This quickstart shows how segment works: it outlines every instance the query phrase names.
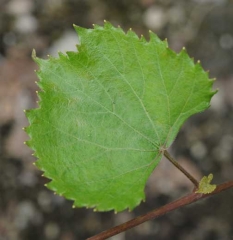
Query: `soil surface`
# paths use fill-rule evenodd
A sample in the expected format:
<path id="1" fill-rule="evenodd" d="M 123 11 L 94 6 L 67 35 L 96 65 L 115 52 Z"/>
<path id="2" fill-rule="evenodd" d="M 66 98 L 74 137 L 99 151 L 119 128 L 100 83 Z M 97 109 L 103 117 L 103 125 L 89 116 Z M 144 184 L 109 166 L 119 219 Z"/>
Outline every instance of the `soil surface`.
<path id="1" fill-rule="evenodd" d="M 73 240 L 84 239 L 139 215 L 161 206 L 190 192 L 192 187 L 188 180 L 171 165 L 167 160 L 163 159 L 148 181 L 146 188 L 147 200 L 131 212 L 125 211 L 116 215 L 112 212 L 98 213 L 88 209 L 72 209 L 72 202 L 54 194 L 43 185 L 49 181 L 42 177 L 42 173 L 32 164 L 35 160 L 30 149 L 23 144 L 28 138 L 21 128 L 28 125 L 23 110 L 37 107 L 36 83 L 37 78 L 34 72 L 37 67 L 31 58 L 32 48 L 36 49 L 38 57 L 46 58 L 47 54 L 56 55 L 58 50 L 73 50 L 78 39 L 72 27 L 73 23 L 83 27 L 91 28 L 93 23 L 102 25 L 105 18 L 116 26 L 120 25 L 124 30 L 131 28 L 139 35 L 143 34 L 148 39 L 148 30 L 150 29 L 158 34 L 161 39 L 168 38 L 169 46 L 178 53 L 184 45 L 189 54 L 195 61 L 200 60 L 205 70 L 210 70 L 210 77 L 216 77 L 215 88 L 219 88 L 219 93 L 213 98 L 211 107 L 206 111 L 190 118 L 184 125 L 169 151 L 179 162 L 199 179 L 204 175 L 214 173 L 214 183 L 220 183 L 233 178 L 233 73 L 233 4 L 232 0 L 126 0 L 27 0 L 0 0 L 0 240 Z M 155 240 L 233 240 L 233 190 L 229 190 L 221 194 L 170 213 L 158 219 L 147 222 L 133 229 L 113 237 L 114 240 Z"/>

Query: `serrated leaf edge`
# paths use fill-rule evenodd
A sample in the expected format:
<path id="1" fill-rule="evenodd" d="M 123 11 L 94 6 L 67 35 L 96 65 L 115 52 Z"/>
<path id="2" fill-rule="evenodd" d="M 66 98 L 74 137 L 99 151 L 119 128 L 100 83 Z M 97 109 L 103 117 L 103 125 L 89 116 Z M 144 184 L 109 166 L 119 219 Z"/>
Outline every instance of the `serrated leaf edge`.
<path id="1" fill-rule="evenodd" d="M 42 175 L 52 181 L 44 185 L 55 193 L 53 194 L 58 194 L 59 196 L 63 196 L 68 199 L 74 201 L 72 208 L 79 207 L 93 208 L 93 211 L 107 211 L 114 210 L 114 208 L 104 209 L 104 210 L 96 208 L 97 205 L 89 205 L 84 203 L 80 204 L 76 203 L 76 200 L 70 196 L 68 196 L 66 191 L 60 191 L 52 185 L 57 181 L 54 177 L 49 176 L 45 169 L 39 165 L 40 159 L 31 141 L 30 127 L 33 123 L 33 121 L 28 114 L 39 109 L 43 101 L 41 95 L 44 90 L 40 83 L 36 82 L 40 89 L 42 91 L 36 92 L 39 99 L 37 108 L 30 110 L 25 110 L 25 114 L 29 121 L 29 126 L 25 127 L 24 130 L 29 136 L 30 140 L 24 142 L 34 151 L 33 155 L 38 158 L 35 163 L 35 164 L 40 170 L 44 172 Z M 159 38 L 156 34 L 149 30 L 149 34 L 150 38 L 148 42 L 142 35 L 140 39 L 137 34 L 131 29 L 130 29 L 125 33 L 120 27 L 116 28 L 108 21 L 104 21 L 104 26 L 96 25 L 98 24 L 93 24 L 93 29 L 88 29 L 89 31 L 98 30 L 102 30 L 111 29 L 119 32 L 127 36 L 136 38 L 137 39 L 144 44 L 148 44 L 152 42 L 158 42 L 163 45 L 164 48 L 172 54 L 174 54 L 178 57 L 184 54 L 187 60 L 195 67 L 200 65 L 200 61 L 194 64 L 194 60 L 189 57 L 185 48 L 185 47 L 177 54 L 172 50 L 168 47 L 167 38 L 163 41 L 159 39 Z M 32 52 L 32 57 L 35 62 L 41 67 L 41 62 L 49 60 L 57 59 L 49 55 L 47 60 L 39 59 L 36 55 L 35 48 Z M 69 52 L 63 53 L 58 51 L 59 58 L 65 58 L 69 57 Z M 88 31 L 87 29 L 78 26 L 74 24 L 74 28 L 77 33 L 83 30 Z M 210 99 L 215 94 L 218 90 L 210 91 Z M 139 202 L 145 201 L 145 194 L 143 199 L 138 199 L 138 204 L 134 205 L 137 206 L 141 203 Z M 80 44 L 77 44 L 77 52 L 71 52 L 75 54 L 78 54 L 79 45 L 82 43 L 80 38 Z M 208 79 L 211 83 L 210 88 L 216 79 Z M 42 70 L 35 70 L 36 74 L 39 75 Z M 124 209 L 133 210 L 129 206 Z M 206 71 L 207 76 L 210 74 Z M 204 72 L 203 68 L 200 69 Z M 117 213 L 117 210 L 114 211 Z"/>

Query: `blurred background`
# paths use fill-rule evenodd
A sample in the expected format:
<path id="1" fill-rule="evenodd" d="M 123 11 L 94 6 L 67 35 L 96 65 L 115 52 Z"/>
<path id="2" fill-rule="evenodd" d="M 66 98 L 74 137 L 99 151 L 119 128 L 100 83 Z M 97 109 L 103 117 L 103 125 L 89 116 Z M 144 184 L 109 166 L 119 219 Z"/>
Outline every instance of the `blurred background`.
<path id="1" fill-rule="evenodd" d="M 219 183 L 233 179 L 233 114 L 232 110 L 233 104 L 233 2 L 229 0 L 96 0 L 0 0 L 0 240 L 71 240 L 84 239 L 176 199 L 190 192 L 192 187 L 188 180 L 164 158 L 151 176 L 145 189 L 147 197 L 145 203 L 143 203 L 132 212 L 125 211 L 116 215 L 112 212 L 98 213 L 85 209 L 72 209 L 72 202 L 55 195 L 43 186 L 47 181 L 32 164 L 35 160 L 30 149 L 22 143 L 28 139 L 21 127 L 29 125 L 22 110 L 36 107 L 37 96 L 35 92 L 37 88 L 35 82 L 37 78 L 34 72 L 37 67 L 31 58 L 32 48 L 36 49 L 37 55 L 44 58 L 49 54 L 56 56 L 58 51 L 74 50 L 78 39 L 72 26 L 74 24 L 91 29 L 93 23 L 103 25 L 103 19 L 109 20 L 115 26 L 120 25 L 126 32 L 130 27 L 139 35 L 143 34 L 147 39 L 149 29 L 155 32 L 162 39 L 168 38 L 169 46 L 178 53 L 185 45 L 189 54 L 195 61 L 200 60 L 204 69 L 210 71 L 210 77 L 216 77 L 215 88 L 219 88 L 218 94 L 213 98 L 210 109 L 189 119 L 182 128 L 170 150 L 171 154 L 186 168 L 199 179 L 210 172 L 214 173 L 214 182 Z M 133 239 L 138 240 L 150 239 L 167 240 L 233 240 L 233 190 L 229 190 L 221 194 L 170 213 L 158 219 L 147 222 L 133 229 L 111 238 L 115 240 Z"/>

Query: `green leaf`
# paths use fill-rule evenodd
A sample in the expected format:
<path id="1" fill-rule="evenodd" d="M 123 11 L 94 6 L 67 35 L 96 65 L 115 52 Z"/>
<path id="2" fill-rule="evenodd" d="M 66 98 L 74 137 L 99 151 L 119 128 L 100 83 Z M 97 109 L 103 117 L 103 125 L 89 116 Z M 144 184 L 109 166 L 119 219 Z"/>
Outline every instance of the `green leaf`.
<path id="1" fill-rule="evenodd" d="M 208 176 L 204 176 L 199 183 L 199 186 L 196 192 L 197 193 L 208 194 L 212 192 L 216 189 L 216 185 L 212 184 L 210 184 L 213 178 L 213 174 L 209 174 Z"/>
<path id="2" fill-rule="evenodd" d="M 77 52 L 67 52 L 67 55 L 60 53 L 58 59 L 50 57 L 47 61 L 34 57 L 40 68 L 38 72 L 40 91 L 38 95 L 40 99 L 39 108 L 26 112 L 30 125 L 26 130 L 31 138 L 28 144 L 34 151 L 39 160 L 35 163 L 51 181 L 48 185 L 50 189 L 63 196 L 74 201 L 74 206 L 93 208 L 99 211 L 132 209 L 145 199 L 144 186 L 149 176 L 159 162 L 162 156 L 162 149 L 169 147 L 175 138 L 181 126 L 188 117 L 209 107 L 209 102 L 214 93 L 211 89 L 213 81 L 208 79 L 208 74 L 204 72 L 199 63 L 195 64 L 188 56 L 184 48 L 178 55 L 169 49 L 166 41 L 161 41 L 154 33 L 150 32 L 150 41 L 140 38 L 130 29 L 126 35 L 121 28 L 114 27 L 107 21 L 103 27 L 95 25 L 93 29 L 86 29 L 75 26 L 80 42 Z"/>

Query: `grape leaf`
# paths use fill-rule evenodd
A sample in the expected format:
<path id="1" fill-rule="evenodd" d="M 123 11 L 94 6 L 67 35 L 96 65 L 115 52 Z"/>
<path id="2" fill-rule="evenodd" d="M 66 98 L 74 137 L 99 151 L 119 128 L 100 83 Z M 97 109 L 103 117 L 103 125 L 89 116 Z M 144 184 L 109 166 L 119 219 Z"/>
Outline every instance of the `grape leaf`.
<path id="1" fill-rule="evenodd" d="M 161 41 L 154 33 L 150 32 L 150 41 L 140 38 L 131 30 L 126 33 L 120 28 L 116 28 L 106 21 L 103 27 L 94 24 L 94 29 L 87 29 L 75 26 L 80 42 L 76 52 L 59 53 L 59 58 L 40 59 L 34 56 L 35 60 L 41 69 L 37 73 L 40 80 L 38 84 L 41 90 L 38 94 L 40 100 L 38 108 L 26 112 L 30 125 L 25 129 L 31 139 L 27 144 L 34 150 L 37 157 L 36 165 L 43 171 L 45 176 L 51 180 L 47 186 L 57 193 L 74 201 L 74 206 L 92 208 L 99 211 L 106 211 L 110 210 L 121 211 L 127 208 L 132 209 L 145 199 L 144 186 L 149 176 L 159 162 L 162 156 L 162 149 L 167 148 L 171 145 L 184 121 L 192 115 L 208 108 L 210 100 L 214 93 L 211 89 L 213 82 L 202 68 L 199 63 L 195 64 L 188 56 L 184 48 L 178 55 L 169 49 L 166 41 Z"/>

